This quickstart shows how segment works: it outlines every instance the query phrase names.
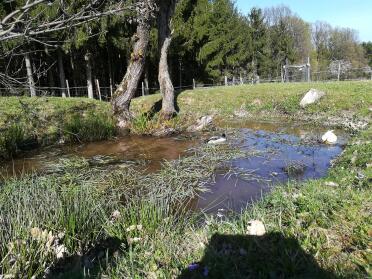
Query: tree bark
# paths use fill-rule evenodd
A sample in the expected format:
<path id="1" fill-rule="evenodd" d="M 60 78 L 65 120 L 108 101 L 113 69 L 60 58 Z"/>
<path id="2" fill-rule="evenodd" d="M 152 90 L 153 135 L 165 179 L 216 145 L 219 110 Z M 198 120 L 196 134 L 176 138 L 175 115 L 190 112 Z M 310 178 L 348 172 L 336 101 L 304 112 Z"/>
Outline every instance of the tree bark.
<path id="1" fill-rule="evenodd" d="M 159 4 L 160 12 L 158 20 L 158 28 L 159 48 L 160 52 L 159 71 L 158 77 L 160 88 L 161 93 L 163 97 L 162 104 L 161 116 L 165 119 L 169 119 L 173 117 L 176 113 L 175 104 L 174 88 L 170 77 L 168 63 L 168 53 L 172 38 L 172 33 L 170 29 L 170 24 L 171 18 L 174 12 L 175 7 L 177 0 L 161 0 Z"/>
<path id="2" fill-rule="evenodd" d="M 29 57 L 29 53 L 26 53 L 25 56 L 25 62 L 26 66 L 27 76 L 28 81 L 30 90 L 30 95 L 31 97 L 35 97 L 36 95 L 35 84 L 34 82 L 32 69 L 30 55 Z"/>
<path id="3" fill-rule="evenodd" d="M 58 48 L 57 51 L 58 63 L 59 75 L 61 91 L 61 94 L 63 98 L 66 98 L 66 81 L 64 68 L 63 63 L 63 54 L 61 48 Z"/>
<path id="4" fill-rule="evenodd" d="M 91 57 L 91 53 L 87 52 L 84 57 L 86 62 L 86 76 L 87 80 L 88 98 L 94 99 L 93 91 L 92 74 Z"/>
<path id="5" fill-rule="evenodd" d="M 120 132 L 125 132 L 128 130 L 131 118 L 129 109 L 131 100 L 135 95 L 141 77 L 144 69 L 146 54 L 149 42 L 149 36 L 150 30 L 149 19 L 143 21 L 138 24 L 136 32 L 133 38 L 134 42 L 133 50 L 127 70 L 125 75 L 115 92 L 111 103 L 115 117 L 117 121 L 117 126 Z"/>

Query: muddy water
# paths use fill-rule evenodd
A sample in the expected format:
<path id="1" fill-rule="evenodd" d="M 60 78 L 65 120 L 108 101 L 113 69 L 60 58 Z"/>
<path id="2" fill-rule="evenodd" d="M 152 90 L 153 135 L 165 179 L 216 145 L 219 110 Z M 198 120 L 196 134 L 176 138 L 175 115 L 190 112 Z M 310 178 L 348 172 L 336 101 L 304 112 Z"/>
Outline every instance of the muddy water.
<path id="1" fill-rule="evenodd" d="M 72 156 L 77 156 L 85 158 L 94 164 L 99 164 L 105 161 L 112 163 L 122 163 L 126 161 L 139 161 L 144 160 L 147 162 L 146 167 L 150 172 L 159 169 L 163 160 L 172 160 L 177 159 L 185 153 L 187 149 L 194 145 L 194 141 L 183 139 L 177 137 L 161 138 L 157 138 L 141 136 L 129 136 L 117 139 L 76 145 L 54 146 L 33 151 L 25 154 L 23 158 L 15 159 L 11 161 L 0 163 L 0 175 L 7 177 L 35 171 L 41 171 L 46 168 L 51 164 L 57 162 L 61 158 L 68 158 Z"/>
<path id="2" fill-rule="evenodd" d="M 290 180 L 302 180 L 322 177 L 326 175 L 332 160 L 340 154 L 347 139 L 347 135 L 339 130 L 334 132 L 338 135 L 338 143 L 334 145 L 328 145 L 320 143 L 321 136 L 327 129 L 301 125 L 285 125 L 278 123 L 252 122 L 246 122 L 237 124 L 229 123 L 229 127 L 239 127 L 239 141 L 234 143 L 240 149 L 246 151 L 257 150 L 259 154 L 238 159 L 231 162 L 231 167 L 236 170 L 226 175 L 217 174 L 215 182 L 210 186 L 211 192 L 205 193 L 194 203 L 196 207 L 208 213 L 229 210 L 240 211 L 250 203 L 260 198 L 276 184 L 285 183 Z"/>

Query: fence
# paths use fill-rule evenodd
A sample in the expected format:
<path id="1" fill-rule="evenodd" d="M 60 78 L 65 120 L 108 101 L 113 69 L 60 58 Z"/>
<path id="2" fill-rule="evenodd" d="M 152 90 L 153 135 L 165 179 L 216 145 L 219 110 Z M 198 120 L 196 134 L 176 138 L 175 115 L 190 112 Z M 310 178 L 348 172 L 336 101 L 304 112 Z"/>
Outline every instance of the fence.
<path id="1" fill-rule="evenodd" d="M 309 76 L 309 72 L 299 70 L 299 68 L 288 68 L 285 75 L 283 74 L 277 77 L 266 77 L 264 78 L 257 76 L 244 77 L 240 75 L 238 76 L 226 76 L 220 79 L 218 82 L 206 83 L 197 82 L 194 78 L 192 84 L 175 87 L 176 92 L 188 89 L 204 88 L 208 88 L 220 86 L 229 86 L 249 84 L 270 83 L 303 82 L 311 81 L 316 82 L 341 81 L 372 80 L 372 70 L 364 68 L 353 68 L 346 71 L 326 71 L 312 72 Z M 56 87 L 35 87 L 35 89 L 37 96 L 63 96 L 63 93 L 67 97 L 88 97 L 88 86 L 70 87 L 68 81 L 66 81 L 66 88 Z M 110 101 L 115 88 L 100 86 L 99 82 L 97 79 L 93 90 L 94 98 L 104 101 Z M 0 96 L 25 96 L 29 95 L 30 90 L 29 86 L 16 86 L 18 87 L 0 88 Z M 148 88 L 143 81 L 136 92 L 136 96 L 141 96 L 148 95 L 161 89 L 157 87 Z"/>

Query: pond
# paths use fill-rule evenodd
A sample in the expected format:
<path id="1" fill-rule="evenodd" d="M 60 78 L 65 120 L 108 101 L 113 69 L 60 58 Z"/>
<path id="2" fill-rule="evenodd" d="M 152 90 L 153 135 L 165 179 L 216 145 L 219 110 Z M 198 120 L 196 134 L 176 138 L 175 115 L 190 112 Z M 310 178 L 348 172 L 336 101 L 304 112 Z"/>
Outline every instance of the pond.
<path id="1" fill-rule="evenodd" d="M 320 178 L 326 175 L 332 160 L 340 154 L 349 136 L 342 130 L 335 131 L 338 137 L 338 142 L 333 145 L 327 145 L 320 142 L 321 136 L 328 128 L 311 126 L 300 123 L 280 123 L 248 121 L 224 122 L 218 123 L 220 129 L 228 131 L 228 142 L 240 150 L 255 154 L 228 162 L 230 171 L 226 174 L 226 169 L 222 169 L 216 172 L 214 182 L 209 185 L 209 191 L 192 201 L 191 208 L 209 213 L 215 213 L 221 210 L 233 210 L 238 212 L 252 202 L 258 199 L 275 185 L 293 179 L 299 180 Z M 47 169 L 50 164 L 58 162 L 59 159 L 74 156 L 84 157 L 93 165 L 115 164 L 145 162 L 145 166 L 148 172 L 160 170 L 162 160 L 173 160 L 186 155 L 188 149 L 202 143 L 204 139 L 208 137 L 209 133 L 195 136 L 185 135 L 163 138 L 158 138 L 142 136 L 131 136 L 110 140 L 84 144 L 57 146 L 39 149 L 26 154 L 22 158 L 2 163 L 0 176 L 7 177 Z M 234 137 L 229 138 L 229 134 L 234 134 Z"/>
<path id="2" fill-rule="evenodd" d="M 273 123 L 255 122 L 251 122 L 229 124 L 230 127 L 239 127 L 239 140 L 233 143 L 242 151 L 256 151 L 257 155 L 237 159 L 230 162 L 231 168 L 235 170 L 226 174 L 216 174 L 215 181 L 210 187 L 210 192 L 204 194 L 195 201 L 195 207 L 203 210 L 208 213 L 226 210 L 233 210 L 239 212 L 252 202 L 260 198 L 276 184 L 285 183 L 291 180 L 300 180 L 321 178 L 326 175 L 331 163 L 342 151 L 348 137 L 346 133 L 340 130 L 334 132 L 338 135 L 338 144 L 330 145 L 324 144 L 320 141 L 322 134 L 328 130 L 320 127 L 314 127 L 292 123 Z"/>

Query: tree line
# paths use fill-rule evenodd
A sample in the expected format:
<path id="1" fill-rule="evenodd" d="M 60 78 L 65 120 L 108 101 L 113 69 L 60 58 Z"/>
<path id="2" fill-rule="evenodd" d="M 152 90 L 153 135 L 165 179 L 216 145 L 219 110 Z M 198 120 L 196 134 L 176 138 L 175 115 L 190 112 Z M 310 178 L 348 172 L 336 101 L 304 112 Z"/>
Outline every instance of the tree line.
<path id="1" fill-rule="evenodd" d="M 281 69 L 287 58 L 290 64 L 306 63 L 307 56 L 311 58 L 312 72 L 327 70 L 331 62 L 336 60 L 349 61 L 354 68 L 365 67 L 370 59 L 370 43 L 359 44 L 357 31 L 347 28 L 334 28 L 326 22 L 307 23 L 285 6 L 280 6 L 263 9 L 252 8 L 248 15 L 241 14 L 231 0 L 183 0 L 178 3 L 172 24 L 173 37 L 169 55 L 169 67 L 173 83 L 177 86 L 190 85 L 194 77 L 199 83 L 220 83 L 223 76 L 242 75 L 249 77 L 256 75 L 274 78 L 280 76 Z M 86 85 L 90 67 L 92 77 L 99 79 L 101 84 L 108 87 L 118 85 L 125 73 L 132 53 L 132 42 L 136 24 L 127 20 L 127 15 L 115 14 L 77 27 L 48 34 L 41 39 L 47 44 L 41 44 L 36 40 L 29 41 L 25 39 L 1 43 L 1 71 L 21 81 L 26 81 L 26 71 L 25 56 L 29 56 L 35 75 L 35 81 L 38 86 L 59 87 L 65 88 L 65 79 L 70 80 L 70 86 L 75 87 Z M 152 23 L 144 73 L 140 80 L 146 80 L 150 88 L 158 88 L 157 69 L 157 62 L 159 58 L 157 25 Z M 32 14 L 43 13 L 42 17 L 54 17 L 60 10 L 59 1 L 47 9 L 34 10 Z M 1 18 L 15 5 L 19 5 L 22 1 L 0 3 L 0 14 Z M 80 0 L 68 6 L 68 1 L 61 1 L 66 3 L 65 9 L 78 10 L 86 0 Z M 17 54 L 13 49 L 17 47 Z"/>
<path id="2" fill-rule="evenodd" d="M 312 73 L 330 70 L 337 63 L 349 68 L 361 68 L 371 66 L 371 42 L 359 43 L 357 31 L 347 28 L 333 27 L 325 22 L 307 23 L 284 5 L 262 9 L 253 7 L 248 14 L 242 14 L 232 0 L 181 0 L 177 1 L 133 0 L 124 1 L 104 0 L 36 0 L 32 1 L 18 0 L 0 2 L 0 87 L 12 88 L 32 82 L 37 87 L 47 87 L 49 94 L 66 96 L 66 79 L 73 88 L 71 95 L 79 95 L 78 86 L 88 87 L 88 96 L 93 97 L 94 80 L 98 79 L 101 85 L 116 90 L 113 106 L 122 114 L 129 107 L 130 101 L 138 92 L 138 85 L 143 82 L 155 91 L 159 88 L 163 94 L 169 92 L 169 103 L 172 103 L 173 86 L 180 87 L 193 84 L 193 79 L 202 84 L 212 84 L 221 83 L 224 76 L 239 76 L 253 80 L 257 76 L 273 79 L 280 78 L 284 64 L 305 64 L 310 57 Z M 167 108 L 169 116 L 174 113 L 174 107 Z"/>

